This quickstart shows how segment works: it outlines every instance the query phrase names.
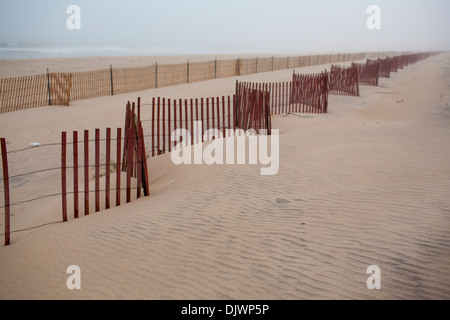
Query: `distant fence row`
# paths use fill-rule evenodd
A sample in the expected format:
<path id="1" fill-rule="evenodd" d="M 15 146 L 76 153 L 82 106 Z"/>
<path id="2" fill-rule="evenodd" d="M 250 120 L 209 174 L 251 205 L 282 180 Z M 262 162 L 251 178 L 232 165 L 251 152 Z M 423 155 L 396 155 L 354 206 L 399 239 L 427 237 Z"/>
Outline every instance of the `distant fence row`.
<path id="1" fill-rule="evenodd" d="M 156 64 L 148 66 L 129 68 L 114 68 L 92 71 L 64 73 L 52 73 L 0 79 L 0 113 L 9 112 L 50 105 L 68 105 L 72 101 L 132 92 L 187 83 L 279 70 L 331 63 L 335 63 L 365 59 L 376 59 L 393 53 L 390 52 L 330 54 L 316 55 L 279 57 L 253 58 L 249 59 L 215 60 L 203 62 L 190 62 L 175 64 Z"/>
<path id="2" fill-rule="evenodd" d="M 376 70 L 376 74 L 370 74 L 377 84 L 379 76 L 385 76 L 397 71 L 399 65 L 405 66 L 426 58 L 432 54 L 423 54 L 405 55 L 367 61 L 367 68 L 354 64 L 349 67 L 344 67 L 332 65 L 329 73 L 325 71 L 319 74 L 293 74 L 292 81 L 272 83 L 253 83 L 236 81 L 235 95 L 231 96 L 181 99 L 174 99 L 163 97 L 155 97 L 147 104 L 151 111 L 150 117 L 141 121 L 151 136 L 151 157 L 171 151 L 174 144 L 171 140 L 171 133 L 178 129 L 184 129 L 190 132 L 207 132 L 206 136 L 199 135 L 200 142 L 208 141 L 210 137 L 216 135 L 227 136 L 227 130 L 241 129 L 245 131 L 251 129 L 258 133 L 260 129 L 266 129 L 269 135 L 271 130 L 271 116 L 280 114 L 297 113 L 328 113 L 328 94 L 339 95 L 359 96 L 359 78 L 364 76 L 372 70 Z M 384 73 L 379 73 L 381 63 L 384 67 Z M 200 128 L 195 127 L 195 123 L 202 123 Z M 140 98 L 136 109 L 140 110 Z"/>

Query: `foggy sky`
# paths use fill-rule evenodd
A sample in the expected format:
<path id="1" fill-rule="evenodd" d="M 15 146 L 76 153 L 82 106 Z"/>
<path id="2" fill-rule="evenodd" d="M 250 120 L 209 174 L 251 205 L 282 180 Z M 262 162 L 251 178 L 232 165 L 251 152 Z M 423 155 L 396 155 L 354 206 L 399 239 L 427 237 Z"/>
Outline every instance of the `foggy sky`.
<path id="1" fill-rule="evenodd" d="M 0 0 L 0 43 L 42 43 L 64 46 L 119 46 L 174 49 L 189 48 L 203 48 L 225 53 L 234 52 L 264 52 L 271 53 L 384 51 L 388 50 L 401 51 L 450 50 L 450 0 L 370 0 L 305 0 L 122 0 Z M 67 7 L 73 4 L 81 8 L 81 30 L 70 30 L 66 27 Z M 369 15 L 366 11 L 370 5 L 378 5 L 381 9 L 381 30 L 369 30 L 365 24 Z"/>

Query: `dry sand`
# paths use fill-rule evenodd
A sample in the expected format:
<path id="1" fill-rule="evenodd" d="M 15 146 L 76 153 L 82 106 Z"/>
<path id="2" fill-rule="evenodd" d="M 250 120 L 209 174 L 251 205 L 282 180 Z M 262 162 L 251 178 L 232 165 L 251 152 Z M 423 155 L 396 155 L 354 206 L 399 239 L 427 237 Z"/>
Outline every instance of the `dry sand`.
<path id="1" fill-rule="evenodd" d="M 168 154 L 149 159 L 151 196 L 116 208 L 64 223 L 52 224 L 37 229 L 12 233 L 12 246 L 0 247 L 0 299 L 353 299 L 450 299 L 450 202 L 448 198 L 450 191 L 450 58 L 448 54 L 433 57 L 392 74 L 391 79 L 381 79 L 379 87 L 360 86 L 361 97 L 330 96 L 329 113 L 324 115 L 273 117 L 273 128 L 280 128 L 280 169 L 276 176 L 260 176 L 258 165 L 174 166 Z M 53 106 L 0 115 L 0 136 L 7 138 L 9 151 L 24 148 L 31 142 L 59 142 L 61 130 L 76 130 L 123 126 L 124 104 L 140 95 L 144 104 L 150 102 L 151 97 L 190 98 L 233 94 L 236 77 L 74 102 L 69 107 Z M 12 207 L 12 230 L 19 230 L 60 219 L 60 197 L 54 197 Z M 25 153 L 9 154 L 11 175 L 60 165 L 59 146 L 37 148 Z M 12 202 L 59 191 L 59 172 L 17 179 L 11 184 Z M 280 71 L 239 77 L 245 81 L 289 81 L 293 70 Z M 81 290 L 68 290 L 66 268 L 77 264 L 81 269 Z M 377 264 L 381 269 L 381 290 L 368 290 L 366 268 Z M 296 69 L 305 73 L 321 71 L 328 65 Z"/>

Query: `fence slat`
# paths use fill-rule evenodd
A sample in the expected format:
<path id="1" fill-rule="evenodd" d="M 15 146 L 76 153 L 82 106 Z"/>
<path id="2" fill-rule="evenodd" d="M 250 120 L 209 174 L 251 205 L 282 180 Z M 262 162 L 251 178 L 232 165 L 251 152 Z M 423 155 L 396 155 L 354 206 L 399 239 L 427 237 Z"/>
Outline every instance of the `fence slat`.
<path id="1" fill-rule="evenodd" d="M 177 101 L 175 98 L 173 101 L 173 106 L 174 122 L 174 131 L 178 130 L 177 129 Z M 174 144 L 174 148 L 176 144 L 176 143 L 175 141 Z"/>
<path id="2" fill-rule="evenodd" d="M 133 154 L 134 156 L 133 149 L 133 141 L 135 140 L 133 136 L 133 129 L 131 126 L 128 128 L 128 139 L 127 146 L 128 144 L 127 157 L 127 169 L 126 174 L 127 172 L 126 185 L 126 201 L 127 203 L 131 202 L 131 178 L 133 170 L 133 163 L 134 159 Z"/>
<path id="3" fill-rule="evenodd" d="M 85 215 L 89 215 L 89 131 L 85 129 L 84 134 L 84 194 L 85 202 L 84 200 L 85 206 L 84 204 L 85 210 Z"/>
<path id="4" fill-rule="evenodd" d="M 157 103 L 157 154 L 159 154 L 161 153 L 160 140 L 160 106 L 161 100 L 158 96 Z"/>
<path id="5" fill-rule="evenodd" d="M 116 206 L 120 206 L 121 202 L 121 159 L 122 139 L 122 132 L 121 128 L 117 128 L 117 140 L 116 161 Z"/>
<path id="6" fill-rule="evenodd" d="M 162 100 L 162 130 L 163 148 L 163 153 L 167 152 L 166 151 L 166 123 L 165 119 L 166 107 L 166 101 L 164 97 Z"/>
<path id="7" fill-rule="evenodd" d="M 106 153 L 105 184 L 105 209 L 110 209 L 110 184 L 111 162 L 111 128 L 107 128 L 106 131 Z"/>
<path id="8" fill-rule="evenodd" d="M 172 149 L 171 144 L 171 99 L 168 99 L 168 105 L 167 103 L 168 113 L 168 131 L 167 138 L 168 146 L 168 150 L 170 153 Z"/>
<path id="9" fill-rule="evenodd" d="M 74 191 L 74 195 L 73 199 L 74 203 L 74 217 L 75 219 L 79 218 L 79 200 L 78 169 L 78 131 L 73 131 L 73 171 Z"/>
<path id="10" fill-rule="evenodd" d="M 136 159 L 137 179 L 136 197 L 138 200 L 141 196 L 142 182 L 142 175 L 143 157 L 142 152 L 141 141 L 143 137 L 140 134 L 140 132 L 138 128 L 137 137 L 137 148 Z M 138 127 L 139 125 L 142 122 L 138 122 Z"/>
<path id="11" fill-rule="evenodd" d="M 61 155 L 62 153 L 61 160 L 61 173 L 62 193 L 62 212 L 63 222 L 67 222 L 67 189 L 66 168 L 66 132 L 62 132 L 61 147 L 62 150 Z"/>
<path id="12" fill-rule="evenodd" d="M 2 156 L 3 181 L 4 187 L 4 199 L 5 207 L 4 205 L 5 233 L 5 246 L 10 245 L 10 199 L 9 178 L 8 161 L 7 156 L 7 152 L 6 139 L 2 137 L 0 140 Z"/>
<path id="13" fill-rule="evenodd" d="M 147 155 L 145 149 L 145 141 L 143 129 L 141 122 L 139 122 L 138 127 L 138 133 L 141 137 L 140 142 L 141 142 L 141 146 L 137 146 L 141 149 L 141 154 L 142 160 L 141 158 L 142 164 L 142 182 L 144 190 L 144 195 L 149 197 L 150 193 L 149 186 L 148 172 L 147 159 Z"/>
<path id="14" fill-rule="evenodd" d="M 152 98 L 152 117 L 151 121 L 152 133 L 152 156 L 155 156 L 155 98 Z"/>
<path id="15" fill-rule="evenodd" d="M 100 210 L 100 129 L 96 129 L 95 132 L 95 212 L 99 212 Z"/>

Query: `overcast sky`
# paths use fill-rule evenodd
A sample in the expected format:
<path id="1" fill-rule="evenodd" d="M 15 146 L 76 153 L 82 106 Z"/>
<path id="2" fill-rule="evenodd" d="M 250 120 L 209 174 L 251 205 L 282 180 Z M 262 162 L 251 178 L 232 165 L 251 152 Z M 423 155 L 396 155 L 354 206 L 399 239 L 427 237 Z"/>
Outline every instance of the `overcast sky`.
<path id="1" fill-rule="evenodd" d="M 155 48 L 203 48 L 225 53 L 234 52 L 261 52 L 276 53 L 358 51 L 450 50 L 450 0 L 444 0 L 304 0 L 114 0 L 0 0 L 0 43 L 44 43 L 63 46 L 120 46 Z M 69 16 L 66 12 L 68 5 L 78 5 L 81 10 L 81 30 L 69 30 L 66 26 L 66 21 Z M 368 30 L 366 23 L 369 15 L 366 11 L 370 5 L 378 5 L 381 10 L 381 30 Z"/>

